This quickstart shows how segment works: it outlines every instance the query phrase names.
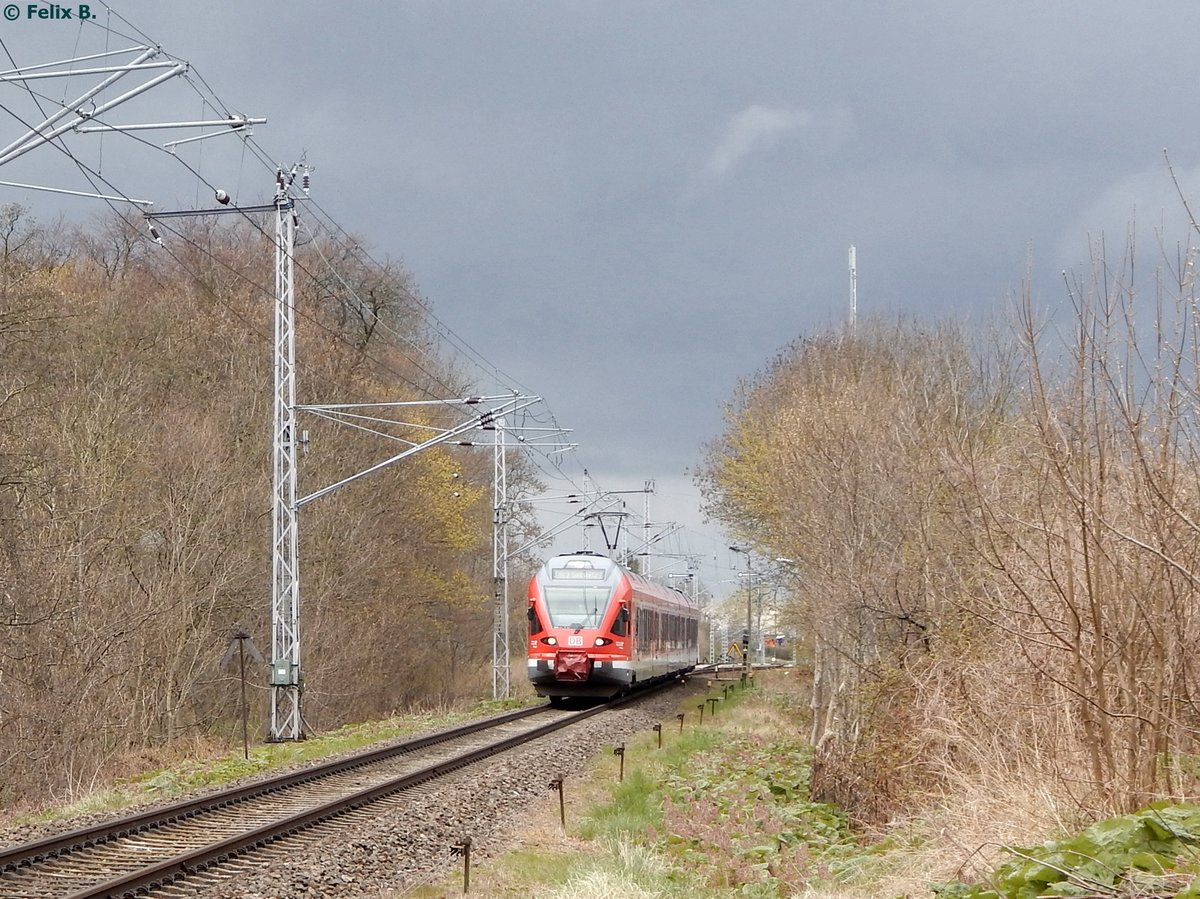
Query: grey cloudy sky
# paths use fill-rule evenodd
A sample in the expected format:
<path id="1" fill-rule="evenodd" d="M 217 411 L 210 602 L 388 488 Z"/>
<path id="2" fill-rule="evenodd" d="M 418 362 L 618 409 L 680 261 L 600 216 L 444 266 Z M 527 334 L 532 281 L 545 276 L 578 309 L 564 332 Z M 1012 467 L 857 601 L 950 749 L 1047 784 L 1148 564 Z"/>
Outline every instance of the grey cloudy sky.
<path id="1" fill-rule="evenodd" d="M 1035 294 L 1050 304 L 1063 294 L 1058 271 L 1086 262 L 1089 233 L 1121 237 L 1133 215 L 1148 228 L 1166 219 L 1170 241 L 1187 238 L 1161 151 L 1166 147 L 1187 191 L 1200 196 L 1198 128 L 1189 100 L 1196 69 L 1193 3 L 1057 2 L 735 2 L 483 2 L 154 2 L 127 0 L 116 10 L 174 55 L 189 60 L 221 99 L 244 113 L 270 117 L 255 139 L 284 162 L 304 151 L 317 169 L 314 194 L 340 223 L 410 269 L 439 317 L 498 367 L 543 396 L 580 445 L 577 462 L 612 490 L 658 481 L 652 516 L 679 519 L 703 532 L 688 471 L 721 428 L 721 409 L 740 377 L 755 372 L 794 337 L 841 322 L 848 308 L 847 247 L 858 246 L 859 315 L 957 315 L 979 323 L 1002 314 L 1033 258 Z M 70 56 L 81 32 L 76 24 L 25 19 L 0 23 L 6 49 L 21 64 Z M 106 172 L 127 191 L 170 205 L 168 181 L 153 183 L 110 142 L 104 146 Z M 731 562 L 723 540 L 697 536 L 674 546 Z M 18 178 L 49 163 L 22 160 L 0 170 L 0 177 Z M 232 183 L 244 195 L 262 174 L 238 171 Z M 46 209 L 45 199 L 12 190 L 10 198 Z"/>

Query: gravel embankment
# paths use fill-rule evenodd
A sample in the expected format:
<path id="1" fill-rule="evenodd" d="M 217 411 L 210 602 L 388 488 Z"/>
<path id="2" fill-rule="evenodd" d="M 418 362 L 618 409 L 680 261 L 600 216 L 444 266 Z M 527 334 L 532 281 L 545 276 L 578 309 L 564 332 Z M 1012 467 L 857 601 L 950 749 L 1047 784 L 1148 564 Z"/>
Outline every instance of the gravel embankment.
<path id="1" fill-rule="evenodd" d="M 691 691 L 703 688 L 693 684 L 649 698 L 633 707 L 591 718 L 530 746 L 515 749 L 346 817 L 338 824 L 293 837 L 267 848 L 259 858 L 239 860 L 233 875 L 202 875 L 174 887 L 162 895 L 216 899 L 394 899 L 419 884 L 444 877 L 463 864 L 449 850 L 468 836 L 471 840 L 473 864 L 504 851 L 515 836 L 519 821 L 530 805 L 549 796 L 551 780 L 562 775 L 570 792 L 572 778 L 584 772 L 598 755 L 659 723 L 669 727 Z M 0 834 L 0 845 L 26 841 L 112 815 L 23 827 Z"/>
<path id="2" fill-rule="evenodd" d="M 685 694 L 677 688 L 629 709 L 598 716 L 529 746 L 512 750 L 392 800 L 378 812 L 315 836 L 299 837 L 272 848 L 263 862 L 250 866 L 224 884 L 178 891 L 178 895 L 225 899 L 346 899 L 350 897 L 397 897 L 417 884 L 443 877 L 462 863 L 451 855 L 450 847 L 470 836 L 473 862 L 502 852 L 513 835 L 513 828 L 531 803 L 548 795 L 550 782 L 560 775 L 568 779 L 585 771 L 598 752 L 608 752 L 616 744 L 650 730 L 655 723 L 672 724 Z"/>

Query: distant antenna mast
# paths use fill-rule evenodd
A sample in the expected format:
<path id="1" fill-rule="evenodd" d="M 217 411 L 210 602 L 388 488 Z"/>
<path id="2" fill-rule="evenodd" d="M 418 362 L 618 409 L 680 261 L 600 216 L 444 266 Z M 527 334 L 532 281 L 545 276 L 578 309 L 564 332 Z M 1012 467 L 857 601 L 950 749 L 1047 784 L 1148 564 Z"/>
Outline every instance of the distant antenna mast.
<path id="1" fill-rule="evenodd" d="M 848 255 L 850 288 L 850 315 L 849 319 L 850 327 L 852 332 L 856 330 L 857 305 L 856 249 L 856 246 L 850 245 Z"/>

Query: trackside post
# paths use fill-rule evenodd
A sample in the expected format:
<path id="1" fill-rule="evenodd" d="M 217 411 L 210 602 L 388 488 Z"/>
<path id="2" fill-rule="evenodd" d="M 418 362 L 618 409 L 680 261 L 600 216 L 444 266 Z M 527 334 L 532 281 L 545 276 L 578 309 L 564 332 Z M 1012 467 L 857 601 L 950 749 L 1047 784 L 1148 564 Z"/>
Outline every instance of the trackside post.
<path id="1" fill-rule="evenodd" d="M 469 893 L 470 881 L 470 859 L 472 842 L 470 837 L 465 837 L 461 843 L 451 846 L 451 852 L 452 856 L 462 855 L 463 859 L 464 869 L 464 879 L 463 894 Z"/>
<path id="2" fill-rule="evenodd" d="M 565 831 L 565 810 L 564 787 L 563 777 L 560 775 L 550 782 L 549 787 L 553 790 L 557 790 L 559 798 L 560 812 L 560 823 Z"/>

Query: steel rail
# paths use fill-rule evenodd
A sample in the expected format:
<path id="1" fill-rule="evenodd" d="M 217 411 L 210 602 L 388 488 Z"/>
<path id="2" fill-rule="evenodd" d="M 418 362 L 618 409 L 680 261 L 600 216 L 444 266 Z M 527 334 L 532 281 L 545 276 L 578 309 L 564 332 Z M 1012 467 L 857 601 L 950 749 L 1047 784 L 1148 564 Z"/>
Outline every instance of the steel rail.
<path id="1" fill-rule="evenodd" d="M 142 896 L 148 892 L 168 886 L 188 876 L 375 802 L 508 750 L 533 741 L 598 714 L 632 703 L 686 678 L 686 674 L 672 674 L 632 694 L 505 739 L 374 786 L 362 789 L 249 831 L 145 866 L 69 894 L 65 899 L 113 899 Z M 205 811 L 221 809 L 241 802 L 380 761 L 547 711 L 548 705 L 519 710 L 275 778 L 121 819 L 99 827 L 85 828 L 0 852 L 0 873 L 15 872 L 43 861 L 167 824 L 201 816 Z M 701 674 L 706 669 L 699 667 L 692 674 Z"/>
<path id="2" fill-rule="evenodd" d="M 388 746 L 214 794 L 178 802 L 171 805 L 139 813 L 100 825 L 77 829 L 26 844 L 0 849 L 0 873 L 11 871 L 77 850 L 97 846 L 111 840 L 196 816 L 209 809 L 225 807 L 270 793 L 283 791 L 292 787 L 418 750 L 546 711 L 550 707 L 544 705 L 518 710 L 467 724 L 431 735 Z"/>
<path id="3" fill-rule="evenodd" d="M 625 697 L 472 751 L 373 787 L 362 790 L 248 832 L 172 858 L 69 895 L 63 899 L 115 899 L 145 895 L 148 891 L 167 886 L 215 863 L 219 863 L 253 848 L 258 848 L 302 830 L 309 828 L 398 792 L 408 789 L 510 749 L 535 740 L 585 719 L 617 707 L 648 694 L 644 692 L 631 697 Z"/>

